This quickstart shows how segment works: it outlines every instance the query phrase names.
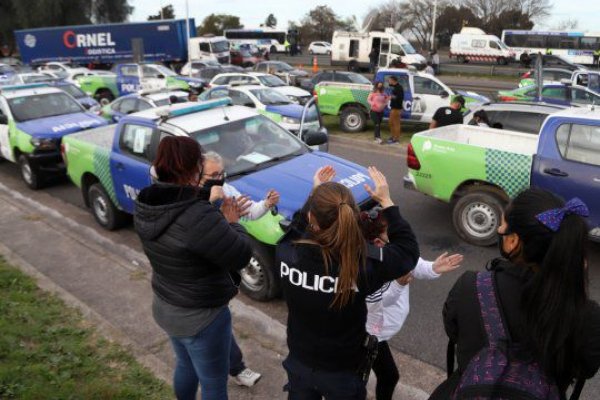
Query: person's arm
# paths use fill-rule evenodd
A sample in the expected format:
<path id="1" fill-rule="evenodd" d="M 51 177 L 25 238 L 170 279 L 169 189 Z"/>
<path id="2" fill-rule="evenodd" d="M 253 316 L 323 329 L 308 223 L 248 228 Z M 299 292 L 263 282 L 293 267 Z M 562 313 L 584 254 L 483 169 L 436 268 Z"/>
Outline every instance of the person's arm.
<path id="1" fill-rule="evenodd" d="M 251 206 L 247 209 L 248 213 L 243 217 L 247 219 L 248 220 L 256 220 L 260 218 L 266 214 L 269 209 L 267 208 L 265 204 L 265 200 L 260 200 L 262 201 L 254 202 L 256 201 L 251 201 Z"/>
<path id="2" fill-rule="evenodd" d="M 189 228 L 186 240 L 186 249 L 198 255 L 221 268 L 225 270 L 239 270 L 245 267 L 249 261 L 252 254 L 251 241 L 250 237 L 244 228 L 237 223 L 230 223 L 224 218 L 223 214 L 212 205 L 206 203 L 197 205 L 196 215 L 199 216 L 189 223 Z"/>
<path id="3" fill-rule="evenodd" d="M 429 126 L 429 129 L 433 129 L 437 128 L 437 124 L 438 124 L 436 120 L 432 119 L 432 121 Z"/>
<path id="4" fill-rule="evenodd" d="M 442 110 L 440 107 L 434 114 L 432 118 L 432 120 L 430 124 L 429 129 L 433 129 L 438 127 L 438 119 L 440 118 L 442 111 Z"/>
<path id="5" fill-rule="evenodd" d="M 446 333 L 450 340 L 456 343 L 458 336 L 458 300 L 462 292 L 462 283 L 465 279 L 467 272 L 458 279 L 450 291 L 445 302 L 443 309 L 443 320 Z"/>
<path id="6" fill-rule="evenodd" d="M 434 262 L 425 260 L 423 258 L 419 258 L 419 259 L 413 273 L 414 280 L 415 279 L 429 280 L 438 278 L 441 275 L 436 273 L 433 268 Z"/>

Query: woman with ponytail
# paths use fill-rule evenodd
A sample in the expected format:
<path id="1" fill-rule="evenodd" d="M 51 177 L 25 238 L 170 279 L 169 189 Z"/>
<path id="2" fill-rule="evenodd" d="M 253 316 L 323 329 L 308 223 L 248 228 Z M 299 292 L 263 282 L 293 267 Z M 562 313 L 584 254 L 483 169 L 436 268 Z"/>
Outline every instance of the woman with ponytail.
<path id="1" fill-rule="evenodd" d="M 289 355 L 283 364 L 288 374 L 289 399 L 363 400 L 366 396 L 366 378 L 370 369 L 369 350 L 365 345 L 369 338 L 365 327 L 367 312 L 365 297 L 380 288 L 384 283 L 410 272 L 415 266 L 419 256 L 418 245 L 410 226 L 400 215 L 398 207 L 392 202 L 385 176 L 374 167 L 368 169 L 376 188 L 364 185 L 372 198 L 380 203 L 389 225 L 389 243 L 381 248 L 370 247 L 364 239 L 359 222 L 359 210 L 350 190 L 341 184 L 332 182 L 335 171 L 330 167 L 324 167 L 315 174 L 315 187 L 292 228 L 277 247 L 277 261 L 280 271 L 284 296 L 288 306 L 288 339 Z"/>
<path id="2" fill-rule="evenodd" d="M 600 306 L 589 299 L 586 252 L 588 228 L 583 218 L 589 215 L 587 208 L 579 199 L 573 199 L 566 203 L 550 193 L 539 189 L 529 189 L 517 196 L 505 210 L 501 225 L 498 229 L 500 254 L 503 258 L 492 261 L 490 267 L 498 306 L 510 343 L 518 347 L 520 358 L 536 362 L 551 386 L 556 388 L 561 399 L 566 399 L 567 388 L 576 380 L 588 379 L 595 375 L 600 365 Z M 456 344 L 458 370 L 432 394 L 432 399 L 451 399 L 461 376 L 475 355 L 488 344 L 477 296 L 478 274 L 470 270 L 459 278 L 448 296 L 444 309 L 445 328 L 451 342 Z"/>

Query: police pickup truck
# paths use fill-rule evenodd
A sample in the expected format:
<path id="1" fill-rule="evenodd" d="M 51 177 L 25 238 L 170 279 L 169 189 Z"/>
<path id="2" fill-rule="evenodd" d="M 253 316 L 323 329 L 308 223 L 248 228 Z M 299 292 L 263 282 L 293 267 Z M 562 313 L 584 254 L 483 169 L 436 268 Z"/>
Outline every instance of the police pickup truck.
<path id="1" fill-rule="evenodd" d="M 566 199 L 578 197 L 586 203 L 590 212 L 588 220 L 591 239 L 600 240 L 600 112 L 586 108 L 565 110 L 549 115 L 542 126 L 539 135 L 466 125 L 454 125 L 415 134 L 407 151 L 408 174 L 404 179 L 405 187 L 411 188 L 453 205 L 453 224 L 460 237 L 474 245 L 491 245 L 497 241 L 497 230 L 503 209 L 510 199 L 526 188 L 533 186 L 548 190 Z"/>
<path id="2" fill-rule="evenodd" d="M 194 90 L 200 92 L 205 85 L 204 81 L 200 79 L 186 77 L 178 75 L 170 69 L 160 64 L 142 64 L 129 63 L 125 64 L 120 64 L 115 67 L 114 74 L 90 75 L 79 77 L 77 81 L 81 89 L 89 95 L 93 97 L 104 105 L 110 102 L 120 96 L 137 92 L 141 90 L 168 89 Z"/>
<path id="3" fill-rule="evenodd" d="M 321 132 L 309 132 L 304 137 L 306 144 L 301 142 L 298 138 L 268 118 L 247 107 L 232 105 L 229 97 L 197 103 L 185 103 L 151 109 L 122 117 L 118 124 L 71 136 L 64 140 L 63 153 L 70 179 L 81 189 L 85 203 L 91 210 L 97 222 L 106 229 L 116 229 L 127 220 L 127 215 L 133 213 L 135 200 L 140 190 L 151 184 L 150 167 L 161 139 L 167 135 L 188 136 L 197 140 L 205 151 L 215 151 L 224 158 L 228 182 L 256 201 L 262 199 L 269 189 L 275 189 L 282 195 L 278 208 L 254 221 L 241 221 L 254 239 L 254 257 L 242 273 L 242 290 L 254 299 L 267 300 L 277 295 L 279 291 L 278 273 L 274 269 L 274 246 L 283 234 L 281 224 L 291 220 L 293 213 L 301 208 L 312 188 L 312 178 L 317 168 L 331 164 L 337 171 L 336 180 L 350 188 L 361 207 L 370 209 L 374 204 L 362 185 L 370 180 L 366 168 L 329 154 L 312 150 L 309 146 L 318 146 L 328 138 Z"/>
<path id="4" fill-rule="evenodd" d="M 22 178 L 31 189 L 39 189 L 49 177 L 64 174 L 64 166 L 59 151 L 61 140 L 65 135 L 92 128 L 107 125 L 106 121 L 100 117 L 88 112 L 69 94 L 57 87 L 50 87 L 44 84 L 31 84 L 25 85 L 0 87 L 0 159 L 5 159 L 19 164 Z"/>
<path id="5" fill-rule="evenodd" d="M 395 76 L 404 90 L 404 97 L 402 119 L 408 121 L 430 123 L 434 114 L 439 107 L 449 106 L 452 98 L 456 95 L 462 95 L 465 99 L 467 105 L 488 103 L 490 99 L 473 92 L 455 91 L 432 75 L 407 69 L 378 69 L 373 82 L 384 82 L 387 93 L 391 90 L 388 85 L 388 78 Z M 368 96 L 373 88 L 371 84 L 358 84 L 338 82 L 321 82 L 315 86 L 315 93 L 318 98 L 319 108 L 322 114 L 339 116 L 341 129 L 347 132 L 358 132 L 365 130 L 369 117 L 370 106 L 367 101 Z M 389 115 L 389 107 L 387 107 L 384 115 L 386 119 Z"/>

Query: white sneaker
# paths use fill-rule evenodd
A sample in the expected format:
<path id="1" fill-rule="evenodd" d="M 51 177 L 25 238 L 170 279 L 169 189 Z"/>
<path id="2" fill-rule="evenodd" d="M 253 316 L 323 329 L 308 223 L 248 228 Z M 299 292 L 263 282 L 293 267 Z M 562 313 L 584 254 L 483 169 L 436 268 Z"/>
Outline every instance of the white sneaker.
<path id="1" fill-rule="evenodd" d="M 237 375 L 233 377 L 234 381 L 240 386 L 252 387 L 261 379 L 262 375 L 248 368 L 247 368 Z"/>
<path id="2" fill-rule="evenodd" d="M 376 144 L 382 144 L 382 139 L 378 138 L 375 138 L 374 141 Z"/>

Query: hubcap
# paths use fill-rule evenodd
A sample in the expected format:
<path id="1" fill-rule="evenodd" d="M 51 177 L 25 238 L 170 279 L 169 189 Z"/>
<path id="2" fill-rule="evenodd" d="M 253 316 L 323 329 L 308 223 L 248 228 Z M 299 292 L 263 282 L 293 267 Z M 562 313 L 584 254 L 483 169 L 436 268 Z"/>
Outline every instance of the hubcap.
<path id="1" fill-rule="evenodd" d="M 246 267 L 239 272 L 245 284 L 250 290 L 255 291 L 259 291 L 263 288 L 264 284 L 264 277 L 263 268 L 255 257 L 252 257 Z"/>
<path id="2" fill-rule="evenodd" d="M 21 165 L 21 173 L 24 180 L 29 184 L 31 184 L 33 180 L 32 175 L 33 177 L 33 174 L 30 166 L 28 162 L 24 161 Z"/>
<path id="3" fill-rule="evenodd" d="M 106 202 L 104 198 L 98 195 L 96 195 L 93 200 L 93 205 L 94 213 L 101 222 L 106 225 L 108 222 L 108 207 Z"/>
<path id="4" fill-rule="evenodd" d="M 463 211 L 461 217 L 462 225 L 470 236 L 480 239 L 488 237 L 497 229 L 498 223 L 498 216 L 495 211 L 490 205 L 480 202 L 469 204 Z"/>
<path id="5" fill-rule="evenodd" d="M 346 118 L 346 125 L 350 128 L 357 128 L 360 124 L 361 118 L 356 114 L 348 114 Z"/>

